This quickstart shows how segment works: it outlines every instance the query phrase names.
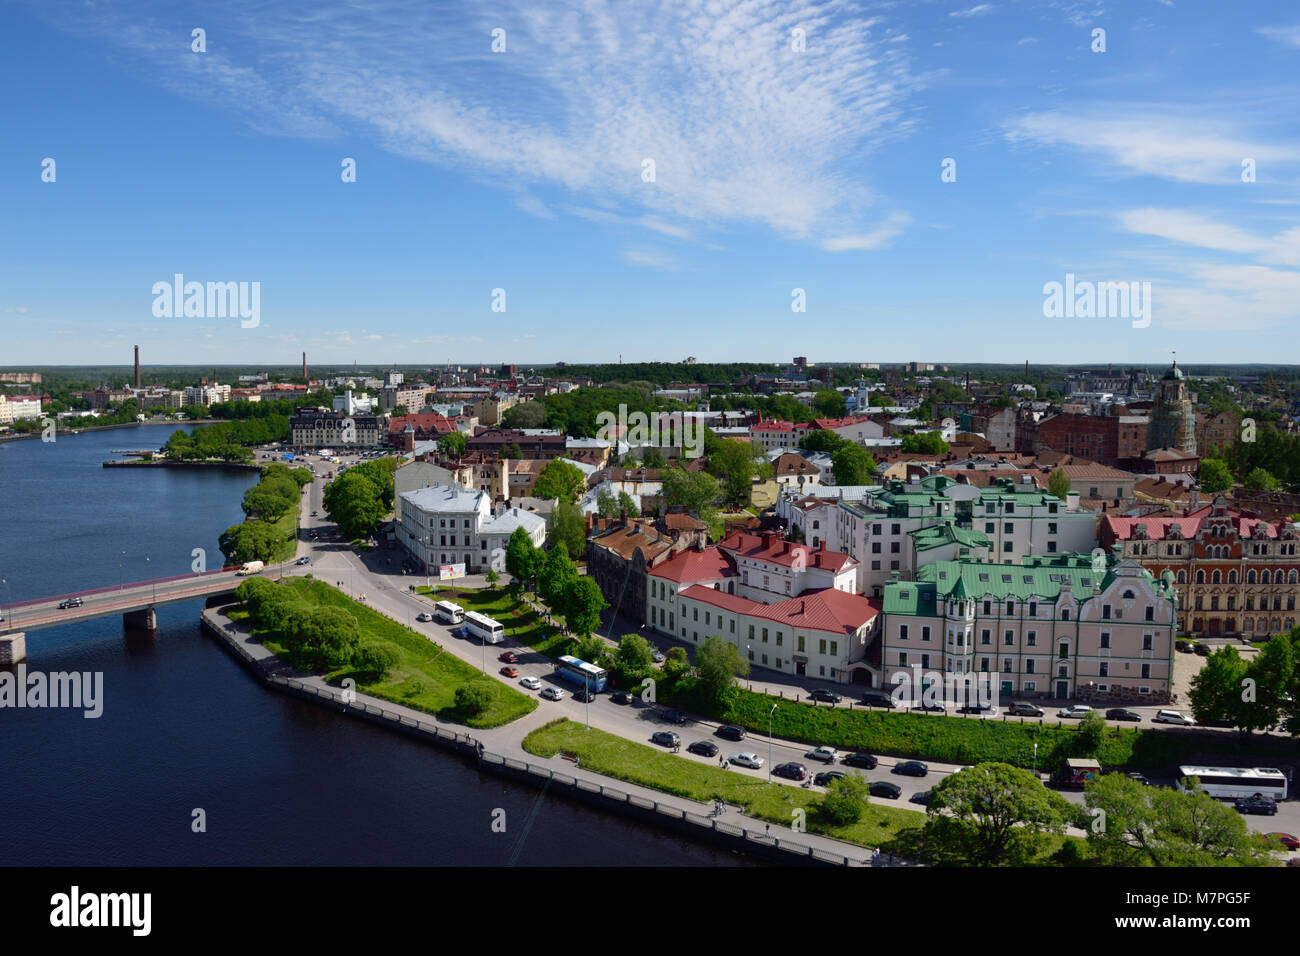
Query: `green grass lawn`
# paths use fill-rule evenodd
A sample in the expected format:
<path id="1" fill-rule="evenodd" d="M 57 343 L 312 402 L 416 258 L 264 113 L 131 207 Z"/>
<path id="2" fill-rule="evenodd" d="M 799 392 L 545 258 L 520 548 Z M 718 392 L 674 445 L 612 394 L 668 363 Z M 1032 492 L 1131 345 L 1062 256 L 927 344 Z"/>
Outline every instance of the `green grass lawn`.
<path id="1" fill-rule="evenodd" d="M 473 727 L 488 728 L 506 724 L 534 710 L 538 705 L 536 699 L 493 677 L 482 675 L 479 670 L 403 625 L 347 597 L 329 585 L 309 577 L 283 579 L 282 585 L 293 588 L 301 598 L 314 606 L 343 608 L 353 615 L 360 626 L 363 640 L 381 640 L 393 643 L 400 652 L 399 664 L 381 679 L 371 673 L 345 668 L 324 675 L 328 682 L 336 684 L 346 677 L 352 677 L 362 692 Z M 488 689 L 491 700 L 486 710 L 474 717 L 463 713 L 454 705 L 456 688 L 475 683 Z M 300 669 L 310 670 L 310 665 L 296 660 L 271 635 L 254 632 L 267 648 Z M 488 664 L 497 667 L 494 654 Z"/>
<path id="2" fill-rule="evenodd" d="M 926 821 L 923 813 L 870 803 L 857 824 L 837 827 L 822 818 L 819 809 L 821 793 L 777 783 L 697 762 L 645 744 L 638 743 L 562 718 L 530 733 L 522 744 L 529 753 L 549 758 L 562 751 L 578 754 L 582 768 L 621 780 L 706 803 L 718 798 L 733 806 L 745 806 L 747 815 L 790 827 L 796 808 L 806 812 L 806 829 L 867 847 L 885 846 L 910 830 L 918 830 Z"/>
<path id="3" fill-rule="evenodd" d="M 1196 752 L 1242 753 L 1242 743 L 1235 737 L 1181 734 L 1175 731 L 1110 728 L 1097 755 L 1082 752 L 1077 725 L 1030 721 L 883 712 L 799 703 L 737 688 L 727 706 L 719 709 L 698 692 L 692 680 L 686 679 L 662 694 L 666 701 L 727 723 L 733 723 L 767 734 L 769 709 L 777 704 L 772 733 L 787 739 L 876 753 L 960 763 L 998 761 L 1029 769 L 1035 766 L 1034 743 L 1038 744 L 1036 765 L 1039 770 L 1054 770 L 1066 757 L 1095 756 L 1103 765 L 1133 769 L 1154 769 L 1175 764 Z M 1296 742 L 1255 737 L 1250 751 L 1272 755 L 1298 752 Z"/>

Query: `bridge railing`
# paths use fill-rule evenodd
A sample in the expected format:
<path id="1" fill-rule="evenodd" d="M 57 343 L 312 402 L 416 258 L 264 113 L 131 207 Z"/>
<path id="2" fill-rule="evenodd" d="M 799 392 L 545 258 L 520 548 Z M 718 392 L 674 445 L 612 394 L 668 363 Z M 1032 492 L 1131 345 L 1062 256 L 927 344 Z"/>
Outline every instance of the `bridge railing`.
<path id="1" fill-rule="evenodd" d="M 58 594 L 48 595 L 43 597 L 12 602 L 3 601 L 3 607 L 20 608 L 73 597 L 110 593 L 131 588 L 144 587 L 187 579 L 200 580 L 223 574 L 229 574 L 237 570 L 237 565 L 208 571 L 176 575 L 140 581 L 126 582 L 117 588 L 109 586 Z"/>

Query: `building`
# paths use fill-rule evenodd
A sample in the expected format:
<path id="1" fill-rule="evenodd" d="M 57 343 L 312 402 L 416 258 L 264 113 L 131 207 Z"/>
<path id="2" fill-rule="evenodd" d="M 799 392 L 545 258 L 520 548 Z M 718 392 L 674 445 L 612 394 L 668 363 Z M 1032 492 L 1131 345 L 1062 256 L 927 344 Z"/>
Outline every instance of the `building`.
<path id="1" fill-rule="evenodd" d="M 589 513 L 589 534 L 585 556 L 588 575 L 596 582 L 609 606 L 639 624 L 646 621 L 647 576 L 651 569 L 659 567 L 688 549 L 703 551 L 708 538 L 704 523 L 688 515 L 669 515 L 668 518 L 686 518 L 687 522 L 629 518 L 625 517 L 608 519 Z"/>
<path id="2" fill-rule="evenodd" d="M 400 447 L 403 440 L 402 436 L 408 424 L 412 427 L 415 442 L 436 441 L 442 437 L 457 430 L 454 421 L 440 414 L 417 413 L 389 418 L 387 429 L 387 443 L 393 447 Z"/>
<path id="3" fill-rule="evenodd" d="M 714 548 L 688 550 L 648 572 L 646 621 L 655 630 L 695 645 L 715 636 L 732 643 L 752 664 L 795 676 L 808 676 L 841 682 L 872 683 L 867 650 L 875 643 L 880 604 L 853 592 L 854 563 L 849 556 L 785 541 L 775 532 L 756 535 L 738 531 Z"/>
<path id="4" fill-rule="evenodd" d="M 1177 596 L 1171 580 L 1155 578 L 1135 560 L 1101 555 L 1076 554 L 1049 556 L 1034 555 L 1013 563 L 988 563 L 972 559 L 938 562 L 921 568 L 913 579 L 886 584 L 883 602 L 882 657 L 885 686 L 897 685 L 900 673 L 915 669 L 947 675 L 995 674 L 1002 702 L 1025 697 L 1124 702 L 1167 703 L 1172 685 Z"/>
<path id="5" fill-rule="evenodd" d="M 809 489 L 819 484 L 822 478 L 821 470 L 802 455 L 791 452 L 786 452 L 779 455 L 773 462 L 773 477 L 779 486 Z"/>
<path id="6" fill-rule="evenodd" d="M 385 433 L 383 419 L 373 416 L 346 416 L 339 413 L 301 407 L 290 419 L 291 444 L 297 448 L 379 447 L 382 437 Z"/>
<path id="7" fill-rule="evenodd" d="M 1240 421 L 1234 413 L 1225 410 L 1216 414 L 1196 414 L 1196 446 L 1202 454 L 1208 456 L 1212 449 L 1224 450 L 1235 445 L 1240 434 Z"/>
<path id="8" fill-rule="evenodd" d="M 1118 547 L 1123 555 L 1140 562 L 1152 575 L 1172 574 L 1180 597 L 1180 630 L 1191 635 L 1242 636 L 1255 640 L 1288 631 L 1297 624 L 1296 602 L 1300 595 L 1300 529 L 1285 521 L 1270 522 L 1229 508 L 1224 496 L 1217 496 L 1212 504 L 1182 512 L 1138 517 L 1105 516 L 1101 524 L 1101 546 Z"/>
<path id="9" fill-rule="evenodd" d="M 567 442 L 563 433 L 544 429 L 511 429 L 479 427 L 467 441 L 467 452 L 499 456 L 503 450 L 517 445 L 523 458 L 549 460 L 566 455 Z"/>
<path id="10" fill-rule="evenodd" d="M 398 525 L 398 539 L 412 557 L 430 573 L 441 566 L 463 564 L 467 573 L 481 573 L 496 565 L 498 571 L 504 570 L 504 549 L 515 527 L 524 527 L 534 545 L 540 547 L 545 540 L 546 521 L 538 515 L 520 508 L 506 508 L 493 516 L 489 495 L 455 485 L 436 484 L 400 493 L 397 498 L 402 516 Z"/>
<path id="11" fill-rule="evenodd" d="M 1196 422 L 1184 375 L 1174 362 L 1156 386 L 1154 401 L 1148 428 L 1147 450 L 1172 448 L 1193 455 L 1197 453 Z"/>
<path id="12" fill-rule="evenodd" d="M 1037 455 L 1046 449 L 1091 460 L 1114 467 L 1118 462 L 1120 417 L 1099 415 L 1063 413 L 1038 422 L 1035 442 L 1032 452 Z"/>
<path id="13" fill-rule="evenodd" d="M 349 388 L 342 396 L 334 396 L 333 401 L 333 409 L 346 415 L 371 414 L 375 412 L 375 401 L 373 397 L 365 394 L 356 394 Z"/>
<path id="14" fill-rule="evenodd" d="M 41 395 L 13 394 L 8 395 L 0 394 L 0 423 L 9 423 L 15 421 L 41 418 L 43 399 Z"/>

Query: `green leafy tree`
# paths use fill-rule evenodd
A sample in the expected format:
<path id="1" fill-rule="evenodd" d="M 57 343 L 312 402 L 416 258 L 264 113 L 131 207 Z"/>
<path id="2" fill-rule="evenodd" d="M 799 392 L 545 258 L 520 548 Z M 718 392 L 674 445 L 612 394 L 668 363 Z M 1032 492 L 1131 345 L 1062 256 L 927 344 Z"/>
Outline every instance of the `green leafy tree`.
<path id="1" fill-rule="evenodd" d="M 1080 722 L 1078 730 L 1079 736 L 1079 745 L 1081 752 L 1088 754 L 1096 754 L 1100 749 L 1104 740 L 1107 728 L 1105 721 L 1100 712 L 1095 710 L 1087 713 Z"/>
<path id="2" fill-rule="evenodd" d="M 498 457 L 502 459 L 517 460 L 522 460 L 526 457 L 523 451 L 517 442 L 511 442 L 500 450 Z"/>
<path id="3" fill-rule="evenodd" d="M 242 508 L 245 514 L 251 518 L 255 516 L 268 523 L 274 523 L 290 511 L 298 502 L 285 499 L 282 495 L 254 486 L 243 495 Z"/>
<path id="4" fill-rule="evenodd" d="M 816 393 L 813 400 L 813 409 L 823 418 L 839 418 L 843 416 L 845 411 L 845 397 L 838 392 L 829 390 L 821 390 Z"/>
<path id="5" fill-rule="evenodd" d="M 810 431 L 804 439 L 801 446 L 804 450 L 825 452 L 833 455 L 839 448 L 853 443 L 833 431 L 821 429 Z"/>
<path id="6" fill-rule="evenodd" d="M 377 485 L 364 474 L 352 469 L 329 484 L 325 490 L 322 499 L 327 514 L 336 523 L 345 538 L 352 539 L 368 536 L 378 527 L 388 513 Z"/>
<path id="7" fill-rule="evenodd" d="M 599 627 L 601 611 L 608 607 L 598 585 L 591 577 L 581 576 L 571 583 L 562 595 L 563 613 L 569 628 L 578 635 L 589 635 Z"/>
<path id="8" fill-rule="evenodd" d="M 842 486 L 871 484 L 875 476 L 876 464 L 870 454 L 861 446 L 847 442 L 832 454 L 832 466 L 836 484 Z"/>
<path id="9" fill-rule="evenodd" d="M 547 410 L 544 402 L 535 400 L 515 405 L 506 410 L 502 418 L 502 427 L 514 429 L 539 428 L 546 426 Z"/>
<path id="10" fill-rule="evenodd" d="M 685 648 L 678 646 L 674 646 L 666 653 L 662 668 L 665 675 L 669 680 L 676 681 L 690 672 L 691 666 Z"/>
<path id="11" fill-rule="evenodd" d="M 1046 788 L 1031 772 L 1003 763 L 979 763 L 946 777 L 934 788 L 927 810 L 928 819 L 951 818 L 967 835 L 973 863 L 992 865 L 1024 862 L 1038 845 L 1034 835 L 1048 832 L 1061 834 L 1075 815 L 1074 809 L 1064 797 Z M 930 829 L 932 833 L 946 824 Z"/>
<path id="12" fill-rule="evenodd" d="M 938 431 L 927 431 L 905 436 L 902 440 L 900 448 L 903 453 L 938 455 L 946 454 L 950 449 L 949 443 L 944 440 Z"/>
<path id="13" fill-rule="evenodd" d="M 489 588 L 495 588 L 500 579 L 500 576 L 494 568 L 489 567 L 489 568 L 485 575 L 485 580 Z"/>
<path id="14" fill-rule="evenodd" d="M 705 472 L 687 471 L 679 466 L 662 470 L 663 493 L 668 506 L 681 507 L 689 511 L 700 512 L 711 508 L 719 498 L 720 488 L 717 479 Z"/>
<path id="15" fill-rule="evenodd" d="M 450 459 L 457 460 L 465 455 L 467 447 L 467 437 L 462 433 L 458 431 L 448 433 L 439 438 L 437 445 L 439 452 L 444 456 Z"/>
<path id="16" fill-rule="evenodd" d="M 1048 489 L 1050 493 L 1061 500 L 1065 500 L 1071 489 L 1071 483 L 1069 478 L 1063 470 L 1058 467 L 1051 472 L 1049 476 Z"/>
<path id="17" fill-rule="evenodd" d="M 484 712 L 491 704 L 491 694 L 487 687 L 477 682 L 457 687 L 455 694 L 455 707 L 463 713 L 470 716 L 476 716 Z"/>
<path id="18" fill-rule="evenodd" d="M 219 536 L 219 546 L 227 564 L 243 564 L 254 560 L 272 561 L 281 542 L 281 537 L 273 526 L 260 522 L 245 522 L 227 529 Z"/>
<path id="19" fill-rule="evenodd" d="M 615 495 L 607 491 L 603 490 L 597 494 L 597 511 L 600 516 L 606 518 L 617 518 L 621 515 L 619 500 Z"/>
<path id="20" fill-rule="evenodd" d="M 505 558 L 507 572 L 511 575 L 513 589 L 521 589 L 534 580 L 540 570 L 540 564 L 544 557 L 536 548 L 526 531 L 521 527 L 516 527 L 507 543 Z"/>
<path id="21" fill-rule="evenodd" d="M 1198 479 L 1203 493 L 1213 494 L 1231 489 L 1233 482 L 1232 473 L 1227 462 L 1221 459 L 1207 458 L 1201 461 L 1198 473 Z"/>
<path id="22" fill-rule="evenodd" d="M 586 479 L 582 471 L 574 465 L 558 460 L 552 460 L 541 468 L 535 483 L 533 492 L 536 497 L 544 499 L 556 499 L 569 503 L 576 502 L 585 489 Z"/>
<path id="23" fill-rule="evenodd" d="M 761 445 L 731 440 L 723 440 L 716 443 L 710 453 L 706 469 L 708 473 L 718 479 L 723 499 L 729 505 L 739 508 L 749 505 L 753 482 L 760 463 L 765 463 L 765 456 Z"/>
<path id="24" fill-rule="evenodd" d="M 1174 789 L 1148 786 L 1121 774 L 1110 774 L 1085 785 L 1085 803 L 1092 820 L 1087 830 L 1090 853 L 1103 865 L 1186 867 L 1260 865 L 1267 862 L 1267 851 L 1233 808 L 1202 792 L 1186 793 Z"/>
<path id="25" fill-rule="evenodd" d="M 748 675 L 749 665 L 736 646 L 725 641 L 720 636 L 706 637 L 706 641 L 696 650 L 695 667 L 702 690 L 716 704 L 722 704 L 728 699 L 737 677 Z"/>
<path id="26" fill-rule="evenodd" d="M 842 778 L 835 779 L 828 785 L 826 794 L 819 805 L 820 812 L 835 825 L 847 826 L 859 821 L 869 802 L 869 782 L 865 777 L 857 775 L 848 775 Z"/>
<path id="27" fill-rule="evenodd" d="M 1246 677 L 1253 682 L 1252 694 L 1243 694 L 1243 698 L 1254 697 L 1253 701 L 1245 698 L 1242 702 L 1243 720 L 1238 724 L 1248 735 L 1251 731 L 1267 729 L 1285 720 L 1289 695 L 1293 688 L 1296 676 L 1296 652 L 1289 635 L 1281 634 L 1269 640 L 1259 654 L 1246 666 Z"/>
<path id="28" fill-rule="evenodd" d="M 355 664 L 360 670 L 381 675 L 385 675 L 394 669 L 400 661 L 400 651 L 393 643 L 385 641 L 368 641 L 361 644 L 358 649 L 355 660 Z"/>
<path id="29" fill-rule="evenodd" d="M 1232 720 L 1235 726 L 1241 726 L 1236 722 L 1243 716 L 1242 695 L 1247 675 L 1247 665 L 1233 645 L 1226 645 L 1209 656 L 1204 665 L 1192 678 L 1188 696 L 1194 717 L 1198 723 L 1206 724 L 1213 721 Z"/>
<path id="30" fill-rule="evenodd" d="M 1258 467 L 1251 470 L 1243 481 L 1244 487 L 1250 490 L 1269 491 L 1277 491 L 1280 487 L 1280 482 L 1264 468 Z"/>
<path id="31" fill-rule="evenodd" d="M 581 509 L 576 504 L 560 501 L 551 515 L 548 534 L 552 547 L 562 543 L 570 555 L 582 556 L 585 554 L 587 537 L 586 518 Z"/>
<path id="32" fill-rule="evenodd" d="M 634 683 L 649 675 L 653 666 L 652 650 L 649 644 L 641 635 L 634 633 L 623 634 L 614 656 L 616 665 L 626 680 Z"/>
<path id="33" fill-rule="evenodd" d="M 658 447 L 650 446 L 643 450 L 644 457 L 642 463 L 645 468 L 651 468 L 658 469 L 666 467 L 666 462 L 663 453 Z"/>
<path id="34" fill-rule="evenodd" d="M 619 491 L 617 500 L 620 511 L 625 510 L 629 517 L 635 518 L 640 516 L 640 510 L 638 506 L 631 496 L 626 491 Z"/>
<path id="35" fill-rule="evenodd" d="M 576 566 L 570 558 L 566 544 L 561 541 L 552 548 L 539 570 L 539 594 L 556 613 L 563 614 L 563 600 L 568 588 L 578 579 Z"/>
<path id="36" fill-rule="evenodd" d="M 614 662 L 608 644 L 603 638 L 593 634 L 581 638 L 573 642 L 572 655 L 583 661 L 607 668 L 612 666 Z"/>

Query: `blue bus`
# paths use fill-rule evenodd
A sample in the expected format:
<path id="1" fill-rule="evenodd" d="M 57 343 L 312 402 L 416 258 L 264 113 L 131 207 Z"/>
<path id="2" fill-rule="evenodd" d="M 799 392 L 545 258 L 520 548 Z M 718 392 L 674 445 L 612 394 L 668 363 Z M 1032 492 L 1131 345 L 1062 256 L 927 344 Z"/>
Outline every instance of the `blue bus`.
<path id="1" fill-rule="evenodd" d="M 574 657 L 566 655 L 557 659 L 554 675 L 580 688 L 587 688 L 593 693 L 603 692 L 607 688 L 608 674 L 606 670 Z"/>

